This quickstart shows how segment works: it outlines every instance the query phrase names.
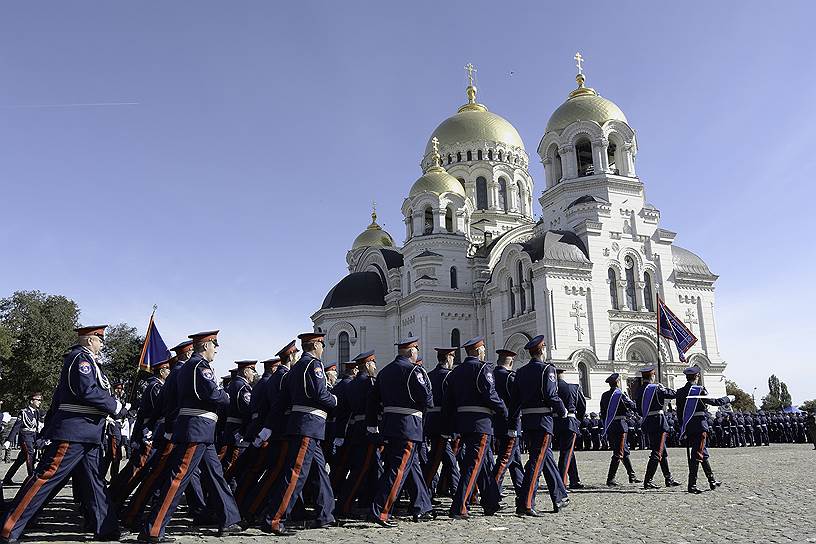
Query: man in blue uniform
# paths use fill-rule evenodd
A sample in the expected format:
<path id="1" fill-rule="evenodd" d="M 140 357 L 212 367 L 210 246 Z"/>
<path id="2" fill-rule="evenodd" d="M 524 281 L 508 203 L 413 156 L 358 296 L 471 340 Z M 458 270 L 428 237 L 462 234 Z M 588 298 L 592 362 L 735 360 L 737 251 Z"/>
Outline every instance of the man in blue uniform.
<path id="1" fill-rule="evenodd" d="M 468 508 L 478 483 L 481 504 L 487 517 L 494 514 L 500 509 L 500 492 L 495 478 L 491 443 L 494 435 L 493 418 L 508 419 L 507 407 L 496 392 L 494 375 L 486 361 L 485 338 L 480 336 L 463 343 L 467 357 L 452 370 L 449 376 L 443 407 L 443 421 L 448 425 L 453 424 L 453 431 L 460 434 L 464 450 L 460 479 L 448 515 L 455 519 L 469 519 Z M 516 423 L 508 427 L 515 435 Z M 445 434 L 450 435 L 450 429 Z"/>
<path id="2" fill-rule="evenodd" d="M 239 533 L 242 529 L 238 524 L 240 517 L 237 506 L 226 481 L 214 446 L 215 440 L 216 410 L 229 405 L 230 397 L 216 382 L 211 364 L 217 355 L 217 330 L 198 333 L 190 336 L 193 341 L 194 354 L 178 372 L 176 382 L 179 405 L 178 414 L 173 424 L 172 440 L 175 445 L 169 473 L 162 485 L 160 493 L 160 501 L 154 505 L 137 540 L 141 542 L 166 542 L 165 529 L 177 507 L 182 494 L 189 484 L 194 471 L 199 467 L 211 485 L 209 499 L 213 505 L 219 526 L 219 535 Z"/>
<path id="3" fill-rule="evenodd" d="M 82 482 L 87 513 L 93 522 L 95 540 L 119 540 L 119 532 L 114 511 L 110 506 L 110 499 L 100 473 L 102 436 L 107 415 L 118 415 L 125 407 L 112 396 L 109 382 L 102 372 L 97 360 L 103 346 L 105 325 L 77 328 L 78 341 L 65 356 L 57 388 L 54 395 L 44 436 L 50 443 L 45 447 L 42 458 L 31 477 L 22 485 L 9 507 L 0 530 L 0 542 L 17 542 L 31 518 L 37 513 L 51 495 L 75 469 Z"/>
<path id="4" fill-rule="evenodd" d="M 712 491 L 722 484 L 715 478 L 708 459 L 707 439 L 710 429 L 707 420 L 706 405 L 717 406 L 724 406 L 733 401 L 736 397 L 728 396 L 715 399 L 708 398 L 707 392 L 703 386 L 697 384 L 699 376 L 700 369 L 696 367 L 691 367 L 684 370 L 688 383 L 677 391 L 676 399 L 678 412 L 682 418 L 680 437 L 686 439 L 689 452 L 689 462 L 688 493 L 697 494 L 703 493 L 696 485 L 697 476 L 701 464 Z"/>
<path id="5" fill-rule="evenodd" d="M 312 332 L 299 335 L 303 349 L 303 354 L 299 361 L 293 365 L 282 385 L 278 402 L 280 406 L 288 406 L 290 413 L 287 420 L 286 429 L 288 448 L 285 467 L 269 501 L 270 513 L 261 529 L 282 536 L 290 536 L 294 533 L 285 524 L 311 472 L 316 470 L 317 492 L 315 497 L 316 517 L 308 526 L 312 528 L 323 527 L 333 523 L 334 498 L 326 468 L 326 463 L 320 443 L 325 437 L 326 420 L 329 412 L 334 410 L 338 400 L 329 392 L 321 357 L 325 347 L 324 333 Z"/>
<path id="6" fill-rule="evenodd" d="M 431 443 L 428 463 L 424 469 L 425 482 L 433 499 L 437 494 L 449 496 L 454 494 L 459 480 L 459 468 L 451 446 L 450 437 L 445 432 L 442 420 L 442 407 L 444 400 L 448 377 L 454 364 L 456 348 L 438 347 L 433 349 L 437 352 L 437 364 L 428 374 L 433 396 L 433 407 L 429 408 L 425 415 L 424 425 L 425 439 Z M 439 482 L 444 482 L 446 489 L 438 489 Z M 442 476 L 437 472 L 442 465 Z"/>
<path id="7" fill-rule="evenodd" d="M 4 486 L 14 485 L 12 479 L 21 465 L 26 464 L 27 476 L 31 477 L 34 469 L 35 455 L 35 443 L 42 428 L 43 414 L 41 413 L 42 393 L 37 392 L 30 395 L 28 405 L 21 410 L 4 444 L 4 449 L 8 450 L 15 439 L 19 438 L 20 451 L 14 462 L 5 475 L 2 482 Z"/>
<path id="8" fill-rule="evenodd" d="M 592 450 L 601 450 L 601 445 L 602 423 L 598 417 L 597 413 L 593 412 L 590 415 L 590 420 L 591 424 L 590 429 L 592 445 Z"/>
<path id="9" fill-rule="evenodd" d="M 339 496 L 344 482 L 349 472 L 349 463 L 350 451 L 348 446 L 345 442 L 346 434 L 349 422 L 349 406 L 347 389 L 357 372 L 358 364 L 354 359 L 341 363 L 342 371 L 333 387 L 330 388 L 338 403 L 335 412 L 329 416 L 327 423 L 326 437 L 323 445 L 325 453 L 331 451 L 327 456 L 327 461 L 331 467 L 330 480 L 335 497 Z"/>
<path id="10" fill-rule="evenodd" d="M 558 393 L 567 411 L 566 416 L 555 418 L 554 423 L 554 428 L 560 451 L 558 463 L 559 472 L 565 486 L 569 480 L 569 489 L 580 489 L 584 488 L 579 476 L 576 459 L 574 454 L 575 446 L 580 430 L 580 423 L 586 414 L 586 402 L 582 392 L 577 384 L 569 384 L 562 378 L 566 369 L 556 368 L 558 381 L 557 386 Z"/>
<path id="11" fill-rule="evenodd" d="M 394 527 L 391 517 L 393 508 L 409 475 L 417 485 L 413 506 L 415 519 L 424 521 L 430 518 L 432 507 L 429 492 L 423 478 L 418 456 L 418 451 L 423 441 L 423 413 L 433 406 L 431 387 L 422 368 L 416 364 L 419 353 L 417 337 L 409 337 L 397 343 L 398 355 L 394 361 L 380 370 L 374 385 L 367 400 L 366 419 L 366 429 L 371 435 L 380 434 L 386 443 L 383 453 L 385 470 L 378 483 L 378 489 L 371 507 L 371 516 L 373 521 L 383 527 Z"/>
<path id="12" fill-rule="evenodd" d="M 113 394 L 115 399 L 123 403 L 126 409 L 115 417 L 113 416 L 108 416 L 105 428 L 105 445 L 101 472 L 104 479 L 110 469 L 111 481 L 118 475 L 122 456 L 122 428 L 126 417 L 130 408 L 130 404 L 125 402 L 124 397 L 124 383 L 120 381 L 113 384 Z"/>
<path id="13" fill-rule="evenodd" d="M 221 443 L 228 447 L 222 459 L 222 466 L 226 479 L 234 492 L 237 482 L 230 469 L 244 452 L 249 444 L 246 440 L 247 431 L 252 420 L 252 414 L 250 406 L 252 396 L 253 384 L 257 376 L 256 368 L 257 360 L 242 360 L 236 362 L 236 376 L 231 382 L 227 390 L 229 401 Z"/>
<path id="14" fill-rule="evenodd" d="M 503 485 L 505 473 L 509 472 L 515 495 L 519 497 L 524 476 L 524 467 L 521 456 L 519 443 L 521 439 L 520 421 L 515 429 L 508 429 L 507 420 L 497 417 L 494 422 L 496 449 L 496 460 L 494 476 L 499 488 L 500 496 L 504 496 Z M 494 371 L 495 387 L 497 393 L 508 408 L 511 402 L 511 393 L 516 374 L 512 369 L 516 353 L 507 349 L 500 349 L 496 351 L 498 358 Z"/>
<path id="15" fill-rule="evenodd" d="M 520 494 L 516 499 L 516 514 L 520 516 L 539 516 L 535 506 L 535 497 L 540 476 L 543 472 L 553 506 L 553 511 L 557 512 L 569 505 L 569 501 L 566 488 L 559 474 L 552 452 L 552 438 L 554 430 L 553 416 L 562 417 L 566 416 L 567 410 L 558 394 L 556 370 L 552 364 L 544 362 L 546 345 L 543 334 L 530 340 L 525 347 L 531 357 L 530 362 L 516 371 L 516 377 L 511 393 L 510 419 L 513 423 L 510 428 L 515 428 L 515 421 L 521 416 L 521 428 L 529 453 Z"/>
<path id="16" fill-rule="evenodd" d="M 628 425 L 626 421 L 626 410 L 637 410 L 636 404 L 620 389 L 620 377 L 619 373 L 613 373 L 606 380 L 610 387 L 608 391 L 604 392 L 600 401 L 600 416 L 603 423 L 603 433 L 608 439 L 612 455 L 606 485 L 612 487 L 620 485 L 614 480 L 619 466 L 622 463 L 627 471 L 630 483 L 640 483 L 635 474 L 629 456 L 629 446 L 627 442 Z"/>
<path id="17" fill-rule="evenodd" d="M 668 451 L 666 443 L 670 428 L 664 412 L 665 402 L 669 399 L 673 399 L 677 396 L 675 391 L 655 382 L 656 374 L 654 365 L 649 365 L 640 369 L 642 378 L 641 385 L 635 395 L 635 400 L 642 418 L 642 427 L 644 431 L 648 435 L 651 451 L 645 474 L 643 485 L 643 489 L 656 489 L 660 487 L 652 480 L 659 465 L 664 477 L 666 488 L 681 485 L 672 478 L 668 460 Z"/>

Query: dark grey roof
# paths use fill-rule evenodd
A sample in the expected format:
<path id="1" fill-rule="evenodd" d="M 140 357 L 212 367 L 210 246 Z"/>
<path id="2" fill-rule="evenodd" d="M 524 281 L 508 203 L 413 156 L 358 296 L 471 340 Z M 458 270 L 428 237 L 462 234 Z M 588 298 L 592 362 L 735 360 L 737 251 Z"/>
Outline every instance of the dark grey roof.
<path id="1" fill-rule="evenodd" d="M 439 254 L 428 250 L 426 250 L 416 256 L 417 258 L 426 257 L 439 257 L 443 256 Z"/>
<path id="2" fill-rule="evenodd" d="M 322 309 L 365 305 L 380 306 L 385 306 L 385 290 L 379 274 L 372 271 L 351 273 L 336 284 L 326 296 L 322 305 Z"/>
<path id="3" fill-rule="evenodd" d="M 592 202 L 598 203 L 609 204 L 609 202 L 603 198 L 589 195 L 585 195 L 577 199 L 567 206 L 567 209 L 580 204 Z"/>
<path id="4" fill-rule="evenodd" d="M 523 250 L 529 254 L 533 263 L 542 259 L 562 261 L 590 262 L 588 258 L 588 252 L 583 242 L 574 232 L 566 231 L 550 230 L 536 236 L 522 244 Z"/>
<path id="5" fill-rule="evenodd" d="M 426 275 L 424 275 L 418 278 L 419 279 L 423 279 L 434 280 L 437 279 L 430 276 Z"/>
<path id="6" fill-rule="evenodd" d="M 404 259 L 402 254 L 395 250 L 389 249 L 380 249 L 388 269 L 399 268 L 404 265 Z"/>

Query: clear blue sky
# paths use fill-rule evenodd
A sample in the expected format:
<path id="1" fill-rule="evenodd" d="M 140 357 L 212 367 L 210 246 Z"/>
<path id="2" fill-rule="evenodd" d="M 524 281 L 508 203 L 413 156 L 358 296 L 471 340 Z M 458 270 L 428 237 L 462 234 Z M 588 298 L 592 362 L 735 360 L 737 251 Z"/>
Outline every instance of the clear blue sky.
<path id="1" fill-rule="evenodd" d="M 477 64 L 480 100 L 516 125 L 532 158 L 549 116 L 574 85 L 573 53 L 582 51 L 589 85 L 618 103 L 639 135 L 638 169 L 650 199 L 662 212 L 662 226 L 678 232 L 677 243 L 700 254 L 718 275 L 718 333 L 729 375 L 759 398 L 772 371 L 789 384 L 795 401 L 816 397 L 813 344 L 816 327 L 807 310 L 816 306 L 811 184 L 816 164 L 814 141 L 814 3 L 684 2 L 489 3 L 485 2 L 49 2 L 8 1 L 0 8 L 0 244 L 6 257 L 0 271 L 0 297 L 24 288 L 68 295 L 82 306 L 82 322 L 128 322 L 144 329 L 152 304 L 159 304 L 158 325 L 169 344 L 199 329 L 222 328 L 219 370 L 235 359 L 269 357 L 295 334 L 310 327 L 309 315 L 318 308 L 328 288 L 345 274 L 345 254 L 355 236 L 367 225 L 371 200 L 377 200 L 381 221 L 400 243 L 405 235 L 399 207 L 420 170 L 418 164 L 430 131 L 464 101 L 464 63 Z M 543 189 L 543 167 L 531 159 L 537 194 Z M 132 103 L 136 105 L 80 106 L 96 103 Z"/>

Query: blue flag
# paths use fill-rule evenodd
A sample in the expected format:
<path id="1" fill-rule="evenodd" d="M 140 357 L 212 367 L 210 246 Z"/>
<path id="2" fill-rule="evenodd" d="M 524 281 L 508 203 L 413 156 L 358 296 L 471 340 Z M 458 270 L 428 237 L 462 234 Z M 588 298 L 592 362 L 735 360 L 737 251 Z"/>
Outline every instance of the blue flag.
<path id="1" fill-rule="evenodd" d="M 684 355 L 698 340 L 695 336 L 683 323 L 676 315 L 672 313 L 665 303 L 658 297 L 658 334 L 674 341 L 681 361 L 685 362 L 686 360 Z"/>
<path id="2" fill-rule="evenodd" d="M 170 357 L 170 353 L 157 328 L 155 323 L 151 317 L 141 354 L 139 365 L 140 370 L 150 371 L 152 365 L 162 361 L 166 360 Z"/>

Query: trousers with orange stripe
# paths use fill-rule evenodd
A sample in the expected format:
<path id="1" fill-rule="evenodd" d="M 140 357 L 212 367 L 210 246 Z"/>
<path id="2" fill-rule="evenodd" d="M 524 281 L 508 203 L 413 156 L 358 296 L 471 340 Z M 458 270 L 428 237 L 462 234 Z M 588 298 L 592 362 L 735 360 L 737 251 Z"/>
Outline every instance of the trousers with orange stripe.
<path id="1" fill-rule="evenodd" d="M 241 517 L 231 491 L 224 477 L 222 467 L 213 444 L 197 443 L 187 443 L 183 444 L 175 444 L 170 465 L 169 477 L 165 477 L 161 487 L 160 498 L 153 506 L 144 526 L 144 533 L 157 539 L 164 536 L 165 529 L 177 507 L 182 495 L 190 483 L 196 469 L 200 467 L 202 475 L 209 484 L 208 505 L 216 516 L 220 527 L 227 527 L 238 523 Z"/>
<path id="2" fill-rule="evenodd" d="M 370 505 L 374 497 L 382 470 L 378 445 L 371 439 L 367 442 L 356 442 L 349 444 L 349 476 L 342 484 L 337 503 L 335 517 L 347 517 L 356 503 Z"/>
<path id="3" fill-rule="evenodd" d="M 542 472 L 553 504 L 557 504 L 567 497 L 567 491 L 558 471 L 551 449 L 552 435 L 543 430 L 524 430 L 524 437 L 528 447 L 529 457 L 526 467 L 521 496 L 517 497 L 517 507 L 523 507 L 527 509 L 534 509 L 536 492 Z"/>
<path id="4" fill-rule="evenodd" d="M 134 451 L 128 461 L 119 473 L 112 480 L 109 489 L 112 501 L 117 505 L 122 504 L 141 482 L 145 476 L 144 470 L 150 461 L 154 453 L 151 443 L 141 445 L 138 451 Z"/>
<path id="5" fill-rule="evenodd" d="M 270 510 L 266 522 L 274 529 L 280 529 L 291 513 L 312 471 L 316 471 L 317 488 L 314 500 L 316 511 L 316 522 L 321 525 L 333 522 L 334 497 L 327 472 L 325 459 L 319 440 L 306 436 L 295 435 L 288 437 L 286 463 L 269 502 Z"/>
<path id="6" fill-rule="evenodd" d="M 438 435 L 430 436 L 431 444 L 428 463 L 424 469 L 425 482 L 432 496 L 440 495 L 451 496 L 455 493 L 460 477 L 458 464 L 449 438 Z M 442 470 L 440 476 L 439 469 L 441 464 Z M 439 489 L 441 483 L 442 489 Z"/>
<path id="7" fill-rule="evenodd" d="M 115 513 L 110 506 L 110 499 L 100 473 L 102 451 L 100 445 L 84 443 L 60 442 L 52 442 L 44 450 L 42 459 L 32 475 L 21 487 L 9 507 L 0 530 L 0 536 L 8 540 L 19 539 L 27 524 L 46 502 L 51 495 L 75 469 L 79 469 L 75 475 L 84 479 L 83 503 L 88 510 L 94 524 L 94 534 L 107 536 L 116 533 L 118 529 Z"/>
<path id="8" fill-rule="evenodd" d="M 494 472 L 494 462 L 491 444 L 492 436 L 484 433 L 463 433 L 461 439 L 464 450 L 464 456 L 459 483 L 450 508 L 450 515 L 467 515 L 469 502 L 478 485 L 480 496 L 480 502 L 485 511 L 494 511 L 499 509 L 500 495 Z"/>
<path id="9" fill-rule="evenodd" d="M 384 521 L 390 518 L 398 498 L 409 477 L 422 485 L 418 493 L 425 493 L 415 499 L 414 513 L 418 515 L 431 511 L 430 495 L 427 490 L 422 473 L 418 455 L 421 443 L 397 438 L 388 438 L 382 454 L 385 469 L 379 480 L 376 494 L 371 506 L 372 515 Z M 427 504 L 422 503 L 427 495 Z"/>
<path id="10" fill-rule="evenodd" d="M 496 456 L 495 479 L 499 487 L 500 495 L 503 491 L 504 475 L 509 472 L 514 491 L 517 496 L 521 493 L 521 488 L 524 476 L 524 467 L 520 451 L 519 441 L 518 437 L 500 436 L 496 438 Z"/>
<path id="11" fill-rule="evenodd" d="M 559 450 L 558 471 L 565 486 L 568 482 L 572 485 L 580 483 L 576 458 L 574 454 L 576 443 L 578 439 L 577 433 L 565 429 L 558 432 Z"/>

